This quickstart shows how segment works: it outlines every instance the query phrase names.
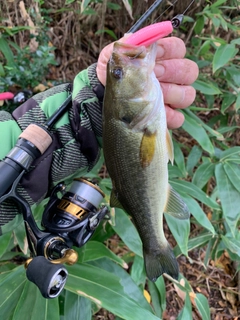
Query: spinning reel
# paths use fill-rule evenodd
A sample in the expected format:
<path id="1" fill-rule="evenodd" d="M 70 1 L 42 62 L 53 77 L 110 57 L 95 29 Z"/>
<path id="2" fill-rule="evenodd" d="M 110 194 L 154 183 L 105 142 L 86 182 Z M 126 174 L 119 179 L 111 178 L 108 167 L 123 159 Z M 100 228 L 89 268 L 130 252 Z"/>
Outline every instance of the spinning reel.
<path id="1" fill-rule="evenodd" d="M 106 206 L 99 207 L 105 195 L 97 185 L 85 179 L 79 178 L 74 180 L 68 191 L 65 191 L 65 187 L 64 183 L 59 183 L 52 191 L 49 201 L 45 207 L 42 217 L 42 230 L 38 227 L 35 221 L 29 204 L 17 191 L 17 186 L 25 172 L 29 169 L 33 161 L 41 155 L 48 148 L 52 141 L 49 129 L 68 107 L 71 96 L 65 102 L 51 118 L 42 126 L 32 124 L 27 127 L 20 136 L 15 146 L 0 163 L 1 182 L 0 185 L 0 203 L 9 198 L 17 202 L 21 207 L 24 220 L 27 238 L 32 257 L 26 261 L 25 265 L 27 278 L 37 285 L 44 298 L 54 298 L 58 296 L 64 287 L 66 282 L 68 273 L 63 263 L 71 265 L 77 262 L 78 256 L 77 252 L 71 248 L 74 246 L 81 247 L 90 239 L 99 224 L 103 219 L 108 217 L 108 210 Z"/>

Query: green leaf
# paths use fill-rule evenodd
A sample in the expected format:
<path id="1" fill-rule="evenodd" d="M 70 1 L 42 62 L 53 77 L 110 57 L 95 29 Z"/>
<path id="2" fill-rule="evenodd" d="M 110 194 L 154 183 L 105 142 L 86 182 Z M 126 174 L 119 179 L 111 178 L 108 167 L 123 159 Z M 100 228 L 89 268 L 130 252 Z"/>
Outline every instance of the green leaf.
<path id="1" fill-rule="evenodd" d="M 227 223 L 230 228 L 232 235 L 234 236 L 236 228 L 236 225 L 240 216 L 240 194 L 235 188 L 228 177 L 224 169 L 224 164 L 220 163 L 216 165 L 216 167 L 215 172 L 219 197 L 222 207 L 223 211 L 223 215 L 226 220 Z"/>
<path id="2" fill-rule="evenodd" d="M 168 172 L 169 176 L 171 179 L 174 178 L 178 178 L 185 177 L 182 174 L 182 173 L 176 165 L 172 165 L 170 162 L 168 165 Z"/>
<path id="3" fill-rule="evenodd" d="M 211 162 L 206 162 L 204 163 L 203 163 L 198 167 L 193 176 L 192 183 L 194 184 L 201 189 L 203 188 L 210 179 L 210 178 L 214 176 L 214 172 L 215 164 L 214 164 Z"/>
<path id="4" fill-rule="evenodd" d="M 188 173 L 191 175 L 194 168 L 198 163 L 202 155 L 202 151 L 201 148 L 195 145 L 191 150 L 187 158 L 187 163 L 186 168 Z"/>
<path id="5" fill-rule="evenodd" d="M 235 108 L 237 111 L 240 109 L 240 93 L 238 93 L 236 101 Z"/>
<path id="6" fill-rule="evenodd" d="M 91 0 L 83 0 L 81 3 L 81 13 L 86 9 Z"/>
<path id="7" fill-rule="evenodd" d="M 59 320 L 59 308 L 58 299 L 51 299 L 51 300 L 43 298 L 40 292 L 36 286 L 32 282 L 26 281 L 20 297 L 17 302 L 13 317 L 11 320 L 23 320 L 27 319 L 32 320 L 44 320 L 48 319 L 55 320 Z"/>
<path id="8" fill-rule="evenodd" d="M 204 94 L 209 95 L 215 95 L 220 94 L 222 93 L 218 87 L 216 83 L 214 84 L 210 82 L 206 81 L 198 80 L 196 80 L 193 85 L 194 88 Z"/>
<path id="9" fill-rule="evenodd" d="M 221 108 L 221 112 L 224 113 L 236 100 L 236 95 L 232 93 L 227 93 L 225 94 L 224 94 L 222 103 Z"/>
<path id="10" fill-rule="evenodd" d="M 133 280 L 138 286 L 145 283 L 146 277 L 146 275 L 144 265 L 144 259 L 137 255 L 135 255 L 131 269 L 131 277 Z"/>
<path id="11" fill-rule="evenodd" d="M 167 214 L 164 215 L 167 222 L 168 226 L 178 245 L 181 251 L 184 255 L 188 256 L 188 241 L 190 230 L 190 220 L 188 219 L 184 220 L 180 220 Z"/>
<path id="12" fill-rule="evenodd" d="M 230 148 L 225 151 L 221 152 L 220 157 L 221 162 L 229 162 L 227 161 L 233 162 L 240 163 L 240 147 L 236 147 L 238 146 Z"/>
<path id="13" fill-rule="evenodd" d="M 240 241 L 232 237 L 230 238 L 226 236 L 222 235 L 221 236 L 222 240 L 226 248 L 229 250 L 233 253 L 239 256 L 240 258 Z"/>
<path id="14" fill-rule="evenodd" d="M 5 75 L 5 71 L 4 70 L 3 65 L 4 64 L 0 63 L 0 77 L 4 77 Z"/>
<path id="15" fill-rule="evenodd" d="M 163 276 L 162 276 L 158 278 L 156 282 L 154 282 L 148 281 L 148 285 L 152 301 L 153 307 L 157 316 L 161 317 L 163 315 L 162 314 L 166 308 L 166 287 L 165 282 Z"/>
<path id="16" fill-rule="evenodd" d="M 193 249 L 204 246 L 206 244 L 213 238 L 213 234 L 211 233 L 204 233 L 202 234 L 197 236 L 197 237 L 189 239 L 188 244 L 188 251 L 191 251 Z M 181 254 L 181 252 L 178 245 L 174 248 L 174 253 L 176 256 L 180 256 Z"/>
<path id="17" fill-rule="evenodd" d="M 75 2 L 75 0 L 65 0 L 65 4 L 68 5 Z"/>
<path id="18" fill-rule="evenodd" d="M 202 30 L 204 27 L 204 16 L 202 15 L 198 17 L 196 22 L 194 28 L 195 33 L 199 35 L 201 34 Z"/>
<path id="19" fill-rule="evenodd" d="M 92 307 L 91 309 L 92 304 L 90 300 L 81 296 L 75 294 L 69 291 L 65 291 L 64 304 L 64 320 L 72 319 L 73 320 L 75 319 L 80 320 L 91 320 L 92 318 Z"/>
<path id="20" fill-rule="evenodd" d="M 138 233 L 129 216 L 122 210 L 118 208 L 115 209 L 115 214 L 116 224 L 112 226 L 115 231 L 120 237 L 128 247 L 128 248 L 136 254 L 142 257 L 143 256 L 142 251 L 142 243 Z"/>
<path id="21" fill-rule="evenodd" d="M 224 164 L 224 169 L 228 177 L 235 188 L 239 193 L 240 191 L 240 169 L 239 165 L 236 164 L 231 162 L 228 162 Z"/>
<path id="22" fill-rule="evenodd" d="M 223 45 L 223 44 L 219 46 L 214 55 L 213 62 L 213 73 L 214 73 L 219 69 L 225 65 L 235 56 L 238 51 L 235 46 L 234 44 L 227 44 Z"/>
<path id="23" fill-rule="evenodd" d="M 210 320 L 210 310 L 207 298 L 204 295 L 200 294 L 196 294 L 195 300 L 197 308 L 199 312 L 202 317 L 202 319 L 206 320 Z"/>
<path id="24" fill-rule="evenodd" d="M 185 302 L 184 307 L 178 317 L 177 320 L 183 320 L 190 319 L 188 320 L 192 319 L 192 306 L 190 298 L 188 294 L 187 294 L 185 298 Z"/>
<path id="25" fill-rule="evenodd" d="M 26 274 L 25 270 L 23 266 L 14 269 L 9 272 L 0 275 L 0 290 L 1 294 L 0 309 L 0 319 L 19 320 L 27 320 L 25 319 L 33 320 L 44 320 L 48 319 L 55 320 L 59 320 L 59 316 L 58 309 L 59 311 L 58 299 L 54 299 L 50 300 L 43 298 L 40 292 L 37 287 L 26 279 Z"/>
<path id="26" fill-rule="evenodd" d="M 188 132 L 201 146 L 204 150 L 211 154 L 215 153 L 214 152 L 214 148 L 208 135 L 202 125 L 194 119 L 184 112 L 185 118 L 185 120 L 183 126 L 182 126 L 184 130 Z"/>
<path id="27" fill-rule="evenodd" d="M 25 224 L 19 224 L 16 228 L 15 227 L 13 232 L 14 234 L 15 240 L 18 244 L 22 252 L 26 255 L 28 253 L 28 249 L 27 240 L 26 231 L 24 225 Z"/>
<path id="28" fill-rule="evenodd" d="M 218 7 L 226 2 L 226 0 L 217 0 L 217 1 L 213 3 L 213 4 L 209 7 L 213 9 L 214 8 Z"/>
<path id="29" fill-rule="evenodd" d="M 18 267 L 8 272 L 1 274 L 0 275 L 0 290 L 1 294 L 0 309 L 0 319 L 12 319 L 16 305 L 16 300 L 17 302 L 20 298 L 26 281 L 26 277 L 25 272 L 23 267 Z"/>
<path id="30" fill-rule="evenodd" d="M 208 132 L 213 136 L 217 138 L 219 140 L 224 140 L 224 137 L 217 131 L 213 129 L 204 122 L 194 113 L 190 110 L 188 109 L 187 108 L 184 112 L 188 114 L 192 119 L 197 120 L 195 121 L 199 123 L 199 125 L 200 125 Z"/>
<path id="31" fill-rule="evenodd" d="M 7 41 L 0 35 L 0 50 L 3 54 L 4 56 L 7 61 L 8 68 L 9 67 L 14 67 L 15 65 L 14 56 L 12 51 L 9 46 Z"/>
<path id="32" fill-rule="evenodd" d="M 119 257 L 116 255 L 111 251 L 103 244 L 99 242 L 95 241 L 88 241 L 82 248 L 78 249 L 77 250 L 79 254 L 79 260 L 80 262 L 84 262 L 93 261 L 101 258 L 106 257 L 114 261 L 123 267 L 126 267 L 126 263 Z"/>
<path id="33" fill-rule="evenodd" d="M 155 285 L 158 290 L 160 296 L 160 300 L 162 312 L 163 311 L 166 309 L 167 302 L 166 299 L 166 286 L 165 281 L 163 276 L 161 277 L 159 277 L 155 283 Z"/>
<path id="34" fill-rule="evenodd" d="M 148 281 L 148 287 L 151 298 L 151 302 L 156 315 L 157 316 L 160 318 L 162 317 L 161 301 L 159 293 L 154 282 Z"/>
<path id="35" fill-rule="evenodd" d="M 191 213 L 194 217 L 198 223 L 206 229 L 210 231 L 214 236 L 215 232 L 214 228 L 211 223 L 207 217 L 205 213 L 199 205 L 197 201 L 190 197 L 186 195 L 182 195 L 182 197 L 189 209 Z"/>
<path id="36" fill-rule="evenodd" d="M 214 209 L 218 210 L 220 209 L 219 205 L 194 184 L 190 182 L 182 180 L 171 180 L 170 183 L 176 191 L 183 195 L 183 196 L 187 194 L 193 197 L 202 202 L 208 206 Z"/>
<path id="37" fill-rule="evenodd" d="M 0 236 L 0 244 L 1 242 L 0 251 L 0 258 L 1 258 L 8 248 L 8 246 L 12 237 L 12 233 L 10 232 L 9 232 L 5 234 Z"/>
<path id="38" fill-rule="evenodd" d="M 68 290 L 89 299 L 101 307 L 106 309 L 120 317 L 127 320 L 138 320 L 142 318 L 152 320 L 156 320 L 158 319 L 151 311 L 144 308 L 141 304 L 136 302 L 133 297 L 129 296 L 121 282 L 121 279 L 115 275 L 100 268 L 91 265 L 77 264 L 69 268 L 69 274 L 67 283 L 65 287 Z M 117 301 L 117 303 L 113 303 L 113 301 Z"/>
<path id="39" fill-rule="evenodd" d="M 183 176 L 186 176 L 187 172 L 186 173 L 185 161 L 182 151 L 179 145 L 179 143 L 178 143 L 174 140 L 173 139 L 174 151 L 174 160 L 178 167 L 181 171 Z"/>
<path id="40" fill-rule="evenodd" d="M 117 40 L 118 39 L 116 35 L 112 30 L 108 29 L 102 29 L 104 30 L 99 30 L 94 33 L 97 35 L 101 34 L 106 33 L 111 36 L 114 40 Z"/>
<path id="41" fill-rule="evenodd" d="M 152 311 L 152 309 L 143 294 L 143 288 L 136 285 L 136 284 L 131 277 L 130 277 L 128 272 L 115 263 L 104 258 L 90 263 L 93 265 L 114 275 L 118 277 L 120 281 L 120 283 L 124 289 L 125 294 L 129 296 L 133 300 L 146 310 Z"/>
<path id="42" fill-rule="evenodd" d="M 226 70 L 228 74 L 233 80 L 238 87 L 240 86 L 240 76 L 239 67 L 238 69 L 235 65 L 231 65 L 228 67 L 226 67 Z"/>

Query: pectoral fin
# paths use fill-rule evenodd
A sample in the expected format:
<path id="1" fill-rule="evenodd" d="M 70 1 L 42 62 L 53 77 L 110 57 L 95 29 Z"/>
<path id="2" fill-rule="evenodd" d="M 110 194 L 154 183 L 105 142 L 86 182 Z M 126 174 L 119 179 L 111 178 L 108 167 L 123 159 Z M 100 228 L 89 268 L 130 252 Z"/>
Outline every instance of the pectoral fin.
<path id="1" fill-rule="evenodd" d="M 152 133 L 144 132 L 141 143 L 140 150 L 140 158 L 141 166 L 144 168 L 148 167 L 152 161 L 154 156 L 156 145 L 156 133 L 150 134 Z"/>
<path id="2" fill-rule="evenodd" d="M 118 199 L 114 190 L 111 191 L 110 200 L 110 206 L 113 207 L 117 208 L 124 209 Z"/>
<path id="3" fill-rule="evenodd" d="M 174 157 L 174 151 L 172 139 L 170 134 L 168 130 L 167 129 L 166 136 L 166 142 L 168 154 L 169 159 L 173 165 Z"/>
<path id="4" fill-rule="evenodd" d="M 169 185 L 168 194 L 168 198 L 164 211 L 166 213 L 173 216 L 174 217 L 180 219 L 187 219 L 190 217 L 190 213 L 188 208 L 178 193 Z"/>

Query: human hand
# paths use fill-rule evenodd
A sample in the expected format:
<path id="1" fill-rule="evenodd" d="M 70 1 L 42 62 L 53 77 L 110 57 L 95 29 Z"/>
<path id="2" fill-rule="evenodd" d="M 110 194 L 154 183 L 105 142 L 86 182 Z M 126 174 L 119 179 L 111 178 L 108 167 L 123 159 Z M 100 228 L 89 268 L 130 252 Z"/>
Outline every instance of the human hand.
<path id="1" fill-rule="evenodd" d="M 198 78 L 198 67 L 196 63 L 190 60 L 184 58 L 186 51 L 185 43 L 180 39 L 176 37 L 170 37 L 168 38 L 164 38 L 157 41 L 158 47 L 157 52 L 155 69 L 154 69 L 156 76 L 160 83 L 163 91 L 164 99 L 166 110 L 168 128 L 172 129 L 180 127 L 184 121 L 184 115 L 176 109 L 182 109 L 191 105 L 195 98 L 196 93 L 194 88 L 190 85 Z M 104 85 L 106 84 L 106 66 L 110 58 L 113 48 L 113 43 L 111 43 L 102 50 L 99 57 L 97 65 L 97 75 L 100 82 Z"/>

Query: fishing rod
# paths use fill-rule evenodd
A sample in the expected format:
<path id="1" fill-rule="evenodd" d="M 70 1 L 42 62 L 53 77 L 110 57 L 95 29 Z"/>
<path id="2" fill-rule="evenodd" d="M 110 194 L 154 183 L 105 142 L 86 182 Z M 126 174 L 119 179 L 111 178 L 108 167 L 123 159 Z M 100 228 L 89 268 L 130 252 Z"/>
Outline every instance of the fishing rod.
<path id="1" fill-rule="evenodd" d="M 129 30 L 127 33 L 132 33 L 136 32 L 153 13 L 161 4 L 164 0 L 156 0 L 149 8 Z"/>
<path id="2" fill-rule="evenodd" d="M 154 11 L 158 9 L 164 0 L 156 0 L 149 8 L 137 21 L 128 31 L 127 33 L 133 33 L 139 30 L 147 20 L 153 13 Z M 196 0 L 192 0 L 186 8 L 181 14 L 179 14 L 173 18 L 171 20 L 173 27 L 174 28 L 178 28 L 181 24 L 183 20 L 184 15 L 192 5 L 195 1 Z M 156 18 L 153 22 L 153 24 L 157 22 L 163 15 L 163 14 L 169 10 L 169 8 L 173 7 L 179 0 L 176 0 L 162 12 L 161 15 Z"/>

